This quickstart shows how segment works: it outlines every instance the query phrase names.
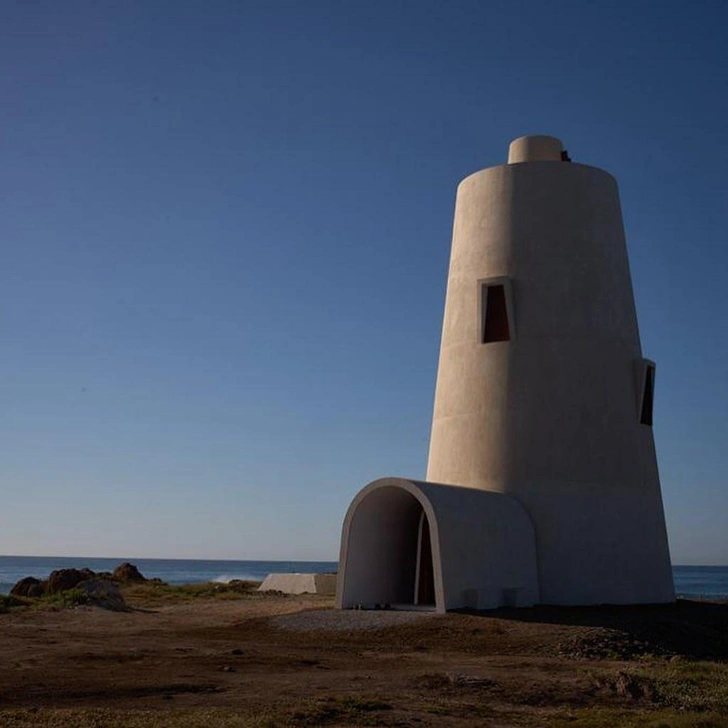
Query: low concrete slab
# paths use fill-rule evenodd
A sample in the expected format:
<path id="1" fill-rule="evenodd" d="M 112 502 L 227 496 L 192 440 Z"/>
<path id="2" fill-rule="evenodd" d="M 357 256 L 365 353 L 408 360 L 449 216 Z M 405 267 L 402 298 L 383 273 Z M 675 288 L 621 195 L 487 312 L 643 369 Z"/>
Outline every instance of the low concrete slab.
<path id="1" fill-rule="evenodd" d="M 336 589 L 336 574 L 292 573 L 270 573 L 266 577 L 257 591 L 276 591 L 288 594 L 300 594 L 307 593 L 334 596 Z"/>

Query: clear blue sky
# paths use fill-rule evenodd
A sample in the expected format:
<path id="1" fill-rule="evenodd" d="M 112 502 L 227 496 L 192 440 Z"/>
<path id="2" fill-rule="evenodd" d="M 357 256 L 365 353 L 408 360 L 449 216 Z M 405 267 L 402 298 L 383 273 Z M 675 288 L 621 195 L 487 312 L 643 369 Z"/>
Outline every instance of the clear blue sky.
<path id="1" fill-rule="evenodd" d="M 728 563 L 728 182 L 728 6 L 723 2 L 451 2 L 355 1 L 73 2 L 6 0 L 0 14 L 0 553 L 223 558 L 336 559 L 342 516 L 355 491 L 377 476 L 424 476 L 456 185 L 468 172 L 504 162 L 509 140 L 529 132 L 562 137 L 574 160 L 609 169 L 620 183 L 644 353 L 658 362 L 655 429 L 673 559 L 677 563 Z"/>

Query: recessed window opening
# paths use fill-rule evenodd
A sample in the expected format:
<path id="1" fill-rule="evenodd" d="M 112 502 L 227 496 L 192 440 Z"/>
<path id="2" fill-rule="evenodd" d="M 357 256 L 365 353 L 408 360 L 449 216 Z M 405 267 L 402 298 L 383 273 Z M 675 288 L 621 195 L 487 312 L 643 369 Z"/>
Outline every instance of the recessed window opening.
<path id="1" fill-rule="evenodd" d="M 655 367 L 648 364 L 644 370 L 644 379 L 642 399 L 640 414 L 640 423 L 645 425 L 652 426 L 653 422 L 654 383 L 655 377 Z"/>
<path id="2" fill-rule="evenodd" d="M 505 288 L 504 284 L 483 284 L 482 289 L 482 307 L 483 311 L 482 320 L 482 343 L 509 341 L 511 337 Z"/>

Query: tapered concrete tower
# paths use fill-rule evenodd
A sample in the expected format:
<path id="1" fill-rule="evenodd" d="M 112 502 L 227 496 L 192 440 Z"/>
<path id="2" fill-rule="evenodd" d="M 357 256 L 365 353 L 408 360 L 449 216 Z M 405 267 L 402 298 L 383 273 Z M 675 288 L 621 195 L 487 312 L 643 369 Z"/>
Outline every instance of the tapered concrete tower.
<path id="1" fill-rule="evenodd" d="M 396 602 L 433 605 L 440 610 L 461 606 L 488 607 L 540 603 L 577 605 L 667 602 L 675 598 L 652 430 L 655 364 L 642 356 L 616 180 L 605 171 L 571 162 L 558 138 L 529 135 L 510 144 L 508 163 L 471 174 L 458 187 L 426 483 L 389 477 L 367 485 L 355 498 L 344 521 L 337 600 L 339 607 Z"/>
<path id="2" fill-rule="evenodd" d="M 569 162 L 559 139 L 535 136 L 516 139 L 510 146 L 508 163 L 467 176 L 458 189 L 427 475 L 427 480 L 505 493 L 517 499 L 531 515 L 536 532 L 541 602 L 570 604 L 660 602 L 673 599 L 673 586 L 652 429 L 652 399 L 655 365 L 642 356 L 616 180 L 604 170 Z"/>

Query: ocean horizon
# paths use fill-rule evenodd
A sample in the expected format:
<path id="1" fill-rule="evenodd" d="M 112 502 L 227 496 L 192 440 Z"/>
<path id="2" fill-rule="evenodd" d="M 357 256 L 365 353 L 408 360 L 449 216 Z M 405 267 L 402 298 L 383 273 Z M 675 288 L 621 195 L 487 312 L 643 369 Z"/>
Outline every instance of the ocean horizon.
<path id="1" fill-rule="evenodd" d="M 0 556 L 0 594 L 7 594 L 15 583 L 25 577 L 45 578 L 54 570 L 65 568 L 89 568 L 95 571 L 111 571 L 121 563 L 127 561 L 134 564 L 146 578 L 158 578 L 172 585 L 209 582 L 227 583 L 235 579 L 261 581 L 270 573 L 318 573 L 335 572 L 338 568 L 338 561 L 262 560 L 224 560 L 111 557 L 19 556 Z M 676 596 L 691 599 L 728 599 L 728 566 L 673 565 Z"/>
<path id="2" fill-rule="evenodd" d="M 171 585 L 211 582 L 227 583 L 237 579 L 243 580 L 262 581 L 268 573 L 275 572 L 291 573 L 304 572 L 322 573 L 336 571 L 338 567 L 337 561 L 250 560 L 163 559 L 159 558 L 108 557 L 19 556 L 0 556 L 0 594 L 7 594 L 15 583 L 26 576 L 45 579 L 51 571 L 64 568 L 89 568 L 96 572 L 111 571 L 122 562 L 132 562 L 146 578 L 158 578 Z"/>

